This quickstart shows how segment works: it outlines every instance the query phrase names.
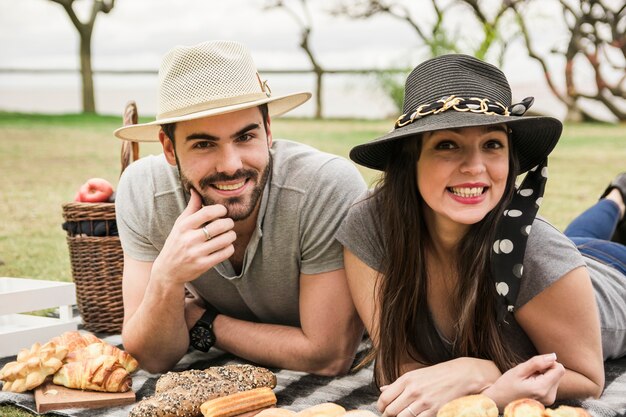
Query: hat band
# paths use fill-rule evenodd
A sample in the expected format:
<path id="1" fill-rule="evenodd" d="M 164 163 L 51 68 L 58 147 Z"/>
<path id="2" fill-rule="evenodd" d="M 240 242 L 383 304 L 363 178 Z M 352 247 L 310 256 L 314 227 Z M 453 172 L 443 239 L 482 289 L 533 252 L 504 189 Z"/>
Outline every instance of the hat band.
<path id="1" fill-rule="evenodd" d="M 213 100 L 201 103 L 175 110 L 158 114 L 156 120 L 166 119 L 184 116 L 202 111 L 248 103 L 253 103 L 253 102 L 269 98 L 272 95 L 268 92 L 264 92 L 262 93 L 254 93 L 220 99 Z"/>
<path id="2" fill-rule="evenodd" d="M 408 125 L 419 119 L 429 115 L 438 114 L 452 109 L 459 112 L 468 112 L 487 115 L 520 116 L 524 114 L 533 103 L 534 98 L 528 97 L 521 102 L 508 107 L 497 101 L 492 101 L 487 98 L 465 98 L 452 95 L 443 98 L 433 103 L 425 104 L 418 106 L 413 112 L 402 114 L 395 122 L 394 129 Z"/>

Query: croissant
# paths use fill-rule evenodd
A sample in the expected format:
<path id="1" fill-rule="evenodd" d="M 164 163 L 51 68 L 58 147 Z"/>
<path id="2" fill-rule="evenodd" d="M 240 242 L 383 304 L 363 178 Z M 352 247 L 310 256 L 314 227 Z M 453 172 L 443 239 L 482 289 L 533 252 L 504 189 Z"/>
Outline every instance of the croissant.
<path id="1" fill-rule="evenodd" d="M 61 346 L 66 346 L 69 352 L 73 352 L 81 349 L 93 343 L 103 342 L 98 338 L 94 335 L 90 333 L 81 333 L 78 331 L 68 331 L 50 340 L 54 343 Z"/>
<path id="2" fill-rule="evenodd" d="M 135 371 L 139 366 L 138 361 L 126 352 L 114 346 L 104 342 L 97 342 L 89 345 L 78 350 L 72 351 L 65 357 L 65 362 L 77 362 L 84 361 L 88 359 L 96 358 L 103 355 L 113 356 L 117 358 L 118 362 L 124 367 L 129 374 Z"/>
<path id="3" fill-rule="evenodd" d="M 95 358 L 91 358 L 78 362 L 70 362 L 63 365 L 53 377 L 53 382 L 58 385 L 62 385 L 69 388 L 108 392 L 125 392 L 131 389 L 132 380 L 129 374 L 119 362 L 115 356 L 102 355 Z"/>
<path id="4" fill-rule="evenodd" d="M 21 349 L 17 356 L 17 360 L 6 364 L 0 371 L 0 380 L 4 380 L 3 391 L 22 392 L 33 389 L 42 384 L 47 376 L 55 373 L 62 365 L 62 361 L 68 352 L 66 346 L 59 346 L 52 342 L 48 342 L 42 346 L 38 343 L 33 344 L 30 349 Z"/>

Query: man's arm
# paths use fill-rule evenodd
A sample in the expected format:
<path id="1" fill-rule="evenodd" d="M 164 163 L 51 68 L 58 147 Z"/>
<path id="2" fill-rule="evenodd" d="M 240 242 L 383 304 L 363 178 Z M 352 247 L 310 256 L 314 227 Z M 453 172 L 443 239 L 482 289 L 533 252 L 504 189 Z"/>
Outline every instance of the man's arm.
<path id="1" fill-rule="evenodd" d="M 355 353 L 363 334 L 363 328 L 350 297 L 344 270 L 340 269 L 324 273 L 300 276 L 300 294 L 299 301 L 301 328 L 278 325 L 248 322 L 219 314 L 212 325 L 216 336 L 216 347 L 251 361 L 269 366 L 302 371 L 320 375 L 338 375 L 348 371 L 354 359 Z"/>
<path id="2" fill-rule="evenodd" d="M 184 284 L 169 285 L 165 282 L 149 279 L 153 263 L 138 261 L 124 255 L 123 292 L 125 314 L 122 336 L 125 349 L 136 358 L 144 369 L 153 372 L 158 372 L 173 367 L 178 360 L 185 354 L 189 345 L 189 337 L 184 315 L 185 299 Z"/>
<path id="3" fill-rule="evenodd" d="M 187 310 L 193 310 L 190 303 L 185 302 L 185 284 L 232 255 L 234 250 L 232 244 L 236 237 L 232 229 L 232 219 L 222 218 L 226 213 L 226 209 L 219 205 L 201 207 L 200 197 L 193 190 L 188 206 L 177 219 L 161 251 L 154 262 L 142 262 L 134 259 L 125 252 L 123 278 L 124 320 L 122 336 L 125 349 L 138 360 L 142 368 L 152 372 L 160 372 L 170 369 L 185 353 L 189 345 Z M 200 228 L 208 222 L 207 229 L 213 238 L 207 241 L 204 233 Z"/>

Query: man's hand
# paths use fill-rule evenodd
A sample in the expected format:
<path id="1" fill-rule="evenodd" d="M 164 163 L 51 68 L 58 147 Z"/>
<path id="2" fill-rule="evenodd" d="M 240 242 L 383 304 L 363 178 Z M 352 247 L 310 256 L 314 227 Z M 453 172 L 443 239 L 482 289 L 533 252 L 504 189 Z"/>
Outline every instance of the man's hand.
<path id="1" fill-rule="evenodd" d="M 164 280 L 170 283 L 185 283 L 193 280 L 206 271 L 230 257 L 234 252 L 233 242 L 237 239 L 233 230 L 234 224 L 232 219 L 223 217 L 227 214 L 226 208 L 221 205 L 202 206 L 200 197 L 196 191 L 191 189 L 191 196 L 187 206 L 176 221 L 166 241 L 162 250 L 154 263 L 152 271 L 152 279 Z M 209 237 L 207 241 L 207 232 Z"/>

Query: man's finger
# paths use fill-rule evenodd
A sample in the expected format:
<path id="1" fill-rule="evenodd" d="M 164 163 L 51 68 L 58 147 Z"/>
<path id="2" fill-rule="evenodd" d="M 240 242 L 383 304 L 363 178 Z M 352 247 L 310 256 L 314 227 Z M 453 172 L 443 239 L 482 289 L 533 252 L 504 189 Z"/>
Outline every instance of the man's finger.
<path id="1" fill-rule="evenodd" d="M 192 186 L 189 191 L 190 191 L 190 198 L 188 202 L 187 206 L 184 210 L 181 215 L 184 217 L 188 216 L 196 212 L 202 208 L 202 201 L 199 194 L 197 192 Z"/>
<path id="2" fill-rule="evenodd" d="M 202 207 L 195 212 L 189 215 L 188 223 L 190 228 L 196 229 L 200 228 L 206 224 L 222 218 L 227 215 L 227 209 L 223 205 L 219 204 L 215 204 L 211 205 Z"/>

